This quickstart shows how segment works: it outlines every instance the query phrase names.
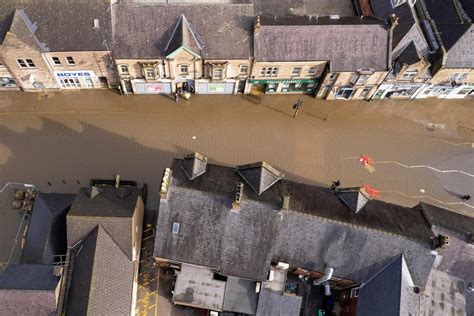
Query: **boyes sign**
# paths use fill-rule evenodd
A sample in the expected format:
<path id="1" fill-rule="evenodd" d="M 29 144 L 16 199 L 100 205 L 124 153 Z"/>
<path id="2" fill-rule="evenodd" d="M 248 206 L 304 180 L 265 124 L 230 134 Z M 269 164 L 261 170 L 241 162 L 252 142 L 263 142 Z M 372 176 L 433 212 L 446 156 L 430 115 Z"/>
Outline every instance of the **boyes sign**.
<path id="1" fill-rule="evenodd" d="M 58 78 L 62 79 L 63 78 L 72 78 L 85 77 L 89 77 L 87 78 L 94 76 L 94 73 L 90 71 L 56 71 L 55 74 Z"/>

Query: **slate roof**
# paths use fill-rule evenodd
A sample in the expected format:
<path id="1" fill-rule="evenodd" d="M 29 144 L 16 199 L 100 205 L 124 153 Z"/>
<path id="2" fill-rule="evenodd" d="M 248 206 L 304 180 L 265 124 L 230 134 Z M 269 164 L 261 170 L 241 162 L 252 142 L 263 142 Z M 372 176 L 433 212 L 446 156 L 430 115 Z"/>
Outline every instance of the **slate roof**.
<path id="1" fill-rule="evenodd" d="M 314 271 L 323 271 L 326 264 L 334 268 L 336 276 L 358 281 L 365 280 L 400 254 L 404 255 L 412 272 L 415 283 L 420 286 L 424 285 L 434 259 L 430 246 L 433 234 L 421 211 L 372 200 L 356 215 L 329 189 L 283 180 L 276 183 L 261 195 L 244 186 L 240 211 L 230 210 L 235 191 L 235 185 L 241 178 L 233 168 L 208 164 L 206 173 L 192 181 L 188 180 L 181 168 L 183 160 L 175 159 L 172 165 L 172 178 L 167 200 L 161 199 L 157 224 L 154 256 L 219 269 L 221 274 L 255 280 L 265 280 L 272 260 L 284 262 Z M 290 196 L 289 211 L 281 210 L 283 196 Z M 179 234 L 171 234 L 173 223 L 180 223 Z"/>
<path id="2" fill-rule="evenodd" d="M 27 17 L 31 20 L 33 28 L 37 28 L 34 33 L 40 43 L 44 43 L 46 47 L 46 51 L 106 51 L 105 41 L 111 46 L 112 42 L 111 25 L 111 16 L 110 1 L 104 0 L 90 0 L 86 1 L 68 0 L 56 0 L 52 1 L 44 0 L 3 0 L 0 9 L 0 43 L 3 42 L 6 32 L 9 30 L 15 9 L 23 9 Z M 94 29 L 94 18 L 99 20 L 100 29 Z"/>
<path id="3" fill-rule="evenodd" d="M 414 42 L 412 42 L 407 46 L 406 46 L 397 58 L 396 61 L 401 65 L 405 64 L 408 65 L 412 65 L 419 62 L 421 60 L 421 56 L 419 55 L 418 51 Z"/>
<path id="4" fill-rule="evenodd" d="M 132 220 L 136 204 L 140 193 L 139 189 L 122 186 L 117 190 L 113 187 L 107 186 L 99 188 L 100 193 L 95 197 L 91 199 L 90 196 L 91 188 L 81 188 L 75 198 L 67 217 L 67 240 L 68 246 L 72 246 L 79 241 L 85 238 L 99 224 L 103 226 L 129 258 L 132 258 Z M 128 226 L 131 229 L 123 229 Z"/>
<path id="5" fill-rule="evenodd" d="M 26 244 L 22 256 L 22 264 L 53 264 L 55 261 L 53 256 L 66 254 L 67 249 L 66 238 L 66 215 L 71 205 L 75 195 L 71 194 L 43 193 L 38 193 L 35 200 L 34 207 L 30 221 Z"/>
<path id="6" fill-rule="evenodd" d="M 19 265 L 9 265 L 5 271 L 0 276 L 0 289 L 25 290 L 39 290 L 54 291 L 59 283 L 60 277 L 55 275 L 55 266 L 49 265 L 21 264 Z"/>
<path id="7" fill-rule="evenodd" d="M 133 263 L 114 241 L 105 229 L 99 224 L 90 234 L 81 245 L 76 246 L 77 254 L 75 258 L 72 274 L 72 278 L 66 310 L 67 315 L 129 315 L 131 307 L 134 267 Z"/>
<path id="8" fill-rule="evenodd" d="M 113 4 L 115 54 L 115 58 L 158 58 L 166 56 L 169 51 L 165 51 L 181 16 L 185 16 L 197 40 L 189 42 L 193 45 L 190 49 L 197 49 L 197 41 L 202 47 L 202 57 L 208 59 L 249 59 L 252 55 L 253 9 L 252 4 L 121 4 Z M 179 35 L 173 42 L 179 42 Z M 212 15 L 212 23 L 208 20 Z"/>
<path id="9" fill-rule="evenodd" d="M 318 19 L 306 17 L 290 18 L 279 18 L 275 19 L 262 17 L 260 29 L 254 37 L 255 58 L 257 62 L 324 61 L 330 61 L 330 71 L 356 71 L 360 69 L 374 69 L 379 71 L 388 69 L 389 35 L 386 23 L 374 18 L 342 17 L 338 19 L 331 19 L 324 17 Z"/>
<path id="10" fill-rule="evenodd" d="M 466 12 L 464 12 L 463 7 L 455 4 L 455 1 L 449 1 L 425 0 L 426 6 L 431 17 L 434 20 L 443 44 L 447 52 L 444 62 L 444 66 L 450 68 L 474 68 L 474 56 L 471 51 L 474 51 L 474 28 L 471 20 Z M 468 5 L 468 11 L 472 9 L 472 5 Z"/>
<path id="11" fill-rule="evenodd" d="M 463 239 L 467 240 L 469 237 L 474 235 L 474 218 L 465 216 L 460 214 L 437 207 L 436 206 L 424 203 L 420 203 L 415 207 L 423 211 L 428 221 L 431 226 L 449 230 L 460 235 Z"/>
<path id="12" fill-rule="evenodd" d="M 274 184 L 280 180 L 285 176 L 277 170 L 266 163 L 262 161 L 257 163 L 250 164 L 237 166 L 237 172 L 242 178 L 254 191 L 260 195 Z"/>
<path id="13" fill-rule="evenodd" d="M 228 277 L 226 283 L 224 298 L 224 303 L 223 307 L 224 311 L 230 311 L 235 313 L 239 313 L 251 315 L 255 315 L 257 306 L 257 300 L 258 294 L 255 292 L 256 288 L 256 282 L 237 278 L 233 277 Z"/>
<path id="14" fill-rule="evenodd" d="M 201 43 L 199 43 L 195 34 L 186 18 L 183 13 L 179 19 L 169 41 L 165 50 L 166 57 L 180 48 L 183 47 L 189 50 L 193 53 L 199 56 L 201 55 Z"/>
<path id="15" fill-rule="evenodd" d="M 186 175 L 190 180 L 192 180 L 206 172 L 207 164 L 207 157 L 202 156 L 198 153 L 194 153 L 189 155 L 185 155 L 182 168 Z"/>
<path id="16" fill-rule="evenodd" d="M 357 303 L 357 315 L 381 315 L 388 316 L 411 315 L 419 315 L 420 311 L 420 303 L 421 295 L 414 293 L 414 285 L 411 279 L 410 272 L 402 255 L 400 255 L 360 287 L 359 291 L 359 295 Z"/>
<path id="17" fill-rule="evenodd" d="M 302 297 L 294 295 L 284 294 L 283 295 L 265 288 L 260 291 L 256 316 L 278 316 L 295 315 L 299 315 L 301 309 Z"/>

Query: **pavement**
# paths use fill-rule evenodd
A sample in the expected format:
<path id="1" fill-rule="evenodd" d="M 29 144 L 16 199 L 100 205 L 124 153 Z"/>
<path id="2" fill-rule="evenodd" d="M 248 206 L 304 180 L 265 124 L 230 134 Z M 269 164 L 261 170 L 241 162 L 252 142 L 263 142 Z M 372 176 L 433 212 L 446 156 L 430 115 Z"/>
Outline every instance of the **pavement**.
<path id="1" fill-rule="evenodd" d="M 148 208 L 156 209 L 159 201 L 158 187 L 164 168 L 169 166 L 172 157 L 182 157 L 184 153 L 197 151 L 209 157 L 211 163 L 234 165 L 264 160 L 283 172 L 287 179 L 326 186 L 338 178 L 343 187 L 369 185 L 380 192 L 382 200 L 409 206 L 417 204 L 420 200 L 439 205 L 472 216 L 474 212 L 473 200 L 465 202 L 458 197 L 465 194 L 474 195 L 474 100 L 441 100 L 435 99 L 400 101 L 323 101 L 303 96 L 303 105 L 297 117 L 293 119 L 292 105 L 298 96 L 214 96 L 196 95 L 189 101 L 174 102 L 169 96 L 151 95 L 121 96 L 108 90 L 41 94 L 15 92 L 2 94 L 0 101 L 0 187 L 8 181 L 32 183 L 45 192 L 75 192 L 92 178 L 109 177 L 119 173 L 122 179 L 131 179 L 148 183 L 150 188 Z M 367 155 L 375 160 L 374 173 L 368 172 L 359 161 L 360 155 Z"/>

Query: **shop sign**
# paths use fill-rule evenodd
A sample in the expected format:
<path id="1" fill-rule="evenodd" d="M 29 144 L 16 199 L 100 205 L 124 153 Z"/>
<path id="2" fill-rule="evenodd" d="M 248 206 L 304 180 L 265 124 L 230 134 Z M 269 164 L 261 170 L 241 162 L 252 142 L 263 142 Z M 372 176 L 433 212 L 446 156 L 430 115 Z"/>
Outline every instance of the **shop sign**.
<path id="1" fill-rule="evenodd" d="M 225 91 L 225 85 L 223 84 L 209 84 L 208 86 L 208 90 L 209 92 L 213 92 L 224 93 Z"/>
<path id="2" fill-rule="evenodd" d="M 290 84 L 293 83 L 311 83 L 315 81 L 314 79 L 290 79 L 284 80 L 286 79 L 278 80 L 259 79 L 257 80 L 249 80 L 249 83 L 255 84 L 259 84 L 278 83 Z"/>
<path id="3" fill-rule="evenodd" d="M 55 71 L 55 75 L 59 78 L 71 78 L 86 77 L 90 77 L 94 76 L 94 73 L 91 71 Z"/>
<path id="4" fill-rule="evenodd" d="M 162 92 L 162 85 L 160 84 L 147 84 L 146 87 L 146 91 L 149 92 Z"/>

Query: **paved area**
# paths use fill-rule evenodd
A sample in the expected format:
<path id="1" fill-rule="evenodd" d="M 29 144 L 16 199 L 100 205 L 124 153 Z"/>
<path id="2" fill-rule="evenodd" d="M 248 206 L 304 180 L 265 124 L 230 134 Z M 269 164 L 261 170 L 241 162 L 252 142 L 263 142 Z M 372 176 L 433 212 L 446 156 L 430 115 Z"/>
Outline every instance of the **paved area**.
<path id="1" fill-rule="evenodd" d="M 169 165 L 172 157 L 181 157 L 184 153 L 197 151 L 209 157 L 211 162 L 228 165 L 234 165 L 264 160 L 283 172 L 288 179 L 327 186 L 334 180 L 339 179 L 343 186 L 358 186 L 368 184 L 381 191 L 381 200 L 412 206 L 421 200 L 441 205 L 469 215 L 474 215 L 472 199 L 465 204 L 458 196 L 465 194 L 474 195 L 474 176 L 473 154 L 474 130 L 474 100 L 446 101 L 441 100 L 356 102 L 336 101 L 332 102 L 303 97 L 303 108 L 294 120 L 292 105 L 297 96 L 194 96 L 189 102 L 183 101 L 176 103 L 168 96 L 120 96 L 109 91 L 81 91 L 44 95 L 28 93 L 3 93 L 0 99 L 0 186 L 9 181 L 34 183 L 44 192 L 76 192 L 79 187 L 87 184 L 91 177 L 110 177 L 119 173 L 122 179 L 132 179 L 149 184 L 150 190 L 148 207 L 156 210 L 159 199 L 157 192 L 163 169 Z M 376 160 L 375 172 L 369 173 L 357 159 L 365 154 Z M 462 172 L 445 173 L 434 171 L 433 168 L 441 171 L 454 168 Z"/>

